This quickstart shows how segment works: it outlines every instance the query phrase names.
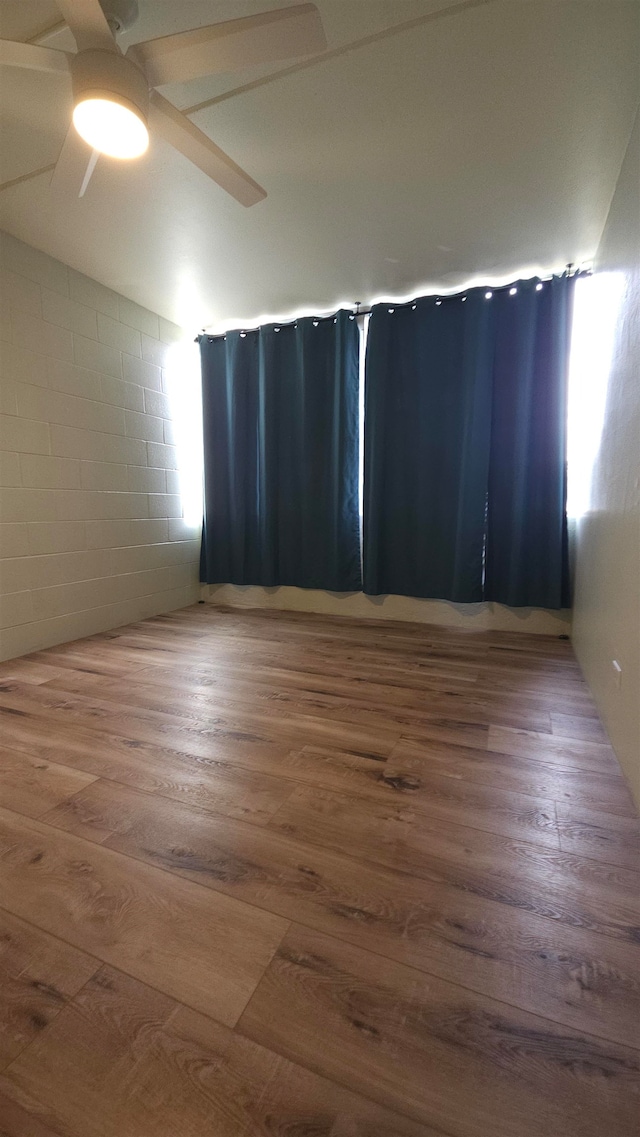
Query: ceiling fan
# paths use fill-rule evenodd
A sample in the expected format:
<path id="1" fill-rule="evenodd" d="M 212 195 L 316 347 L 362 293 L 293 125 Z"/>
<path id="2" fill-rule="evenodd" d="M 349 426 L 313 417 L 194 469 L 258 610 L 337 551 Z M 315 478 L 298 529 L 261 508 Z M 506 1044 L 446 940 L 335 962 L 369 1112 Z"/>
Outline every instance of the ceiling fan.
<path id="1" fill-rule="evenodd" d="M 63 194 L 83 196 L 100 154 L 128 160 L 139 156 L 147 149 L 149 128 L 158 133 L 240 203 L 249 207 L 265 197 L 267 192 L 155 88 L 171 82 L 184 82 L 206 75 L 321 52 L 327 45 L 318 11 L 313 2 L 260 13 L 138 43 L 122 53 L 115 39 L 116 33 L 128 29 L 138 16 L 137 0 L 56 0 L 60 13 L 74 36 L 78 50 L 76 55 L 33 43 L 0 40 L 0 64 L 55 73 L 67 73 L 71 78 L 74 105 L 73 118 L 52 176 L 52 189 Z"/>

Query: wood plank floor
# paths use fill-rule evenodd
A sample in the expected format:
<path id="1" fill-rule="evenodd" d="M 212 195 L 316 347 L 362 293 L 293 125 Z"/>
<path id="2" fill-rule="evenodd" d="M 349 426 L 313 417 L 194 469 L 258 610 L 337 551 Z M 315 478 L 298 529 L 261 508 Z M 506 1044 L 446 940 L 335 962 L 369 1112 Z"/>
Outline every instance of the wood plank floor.
<path id="1" fill-rule="evenodd" d="M 640 1112 L 640 823 L 568 643 L 552 638 L 262 612 L 242 612 L 197 606 L 0 665 L 0 1135 L 8 1137 L 469 1137 L 638 1137 Z"/>

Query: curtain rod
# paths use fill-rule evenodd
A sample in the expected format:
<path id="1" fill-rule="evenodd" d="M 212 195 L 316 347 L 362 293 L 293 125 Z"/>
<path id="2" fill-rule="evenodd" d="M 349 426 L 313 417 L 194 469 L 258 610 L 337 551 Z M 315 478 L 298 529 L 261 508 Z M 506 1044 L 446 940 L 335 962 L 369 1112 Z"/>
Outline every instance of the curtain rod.
<path id="1" fill-rule="evenodd" d="M 501 291 L 512 287 L 515 282 L 511 281 L 503 285 L 492 285 L 484 284 L 472 285 L 455 293 L 429 293 L 406 301 L 382 300 L 375 305 L 388 303 L 398 308 L 407 307 L 422 299 L 433 297 L 437 299 L 453 299 L 464 294 L 472 289 L 485 287 L 493 291 Z M 583 275 L 592 275 L 592 267 L 580 268 L 569 262 L 561 276 L 573 277 Z M 228 329 L 219 333 L 208 332 L 203 328 L 200 334 L 196 336 L 194 342 L 198 343 L 204 338 L 216 339 L 224 337 L 228 331 L 246 329 Z M 353 315 L 357 318 L 372 314 L 373 306 L 363 306 L 360 301 L 353 301 L 354 308 Z M 334 319 L 335 313 L 323 316 L 301 317 L 280 321 L 282 327 L 297 323 L 297 320 L 310 318 L 320 320 Z M 554 273 L 549 276 L 539 277 L 540 281 L 552 280 Z M 259 328 L 248 328 L 247 331 L 257 331 Z M 279 321 L 270 321 L 275 325 Z"/>

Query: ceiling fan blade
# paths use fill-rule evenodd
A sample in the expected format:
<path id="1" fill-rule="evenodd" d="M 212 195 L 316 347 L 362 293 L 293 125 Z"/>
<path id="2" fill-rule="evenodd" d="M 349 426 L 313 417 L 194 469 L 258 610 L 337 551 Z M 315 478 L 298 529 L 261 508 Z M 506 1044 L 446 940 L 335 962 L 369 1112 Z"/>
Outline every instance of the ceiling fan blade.
<path id="1" fill-rule="evenodd" d="M 152 87 L 176 81 L 187 81 L 207 74 L 232 71 L 259 64 L 318 53 L 326 49 L 326 40 L 318 11 L 313 2 L 262 13 L 139 43 L 130 48 L 127 54 L 144 69 Z"/>
<path id="2" fill-rule="evenodd" d="M 173 105 L 153 90 L 150 97 L 149 119 L 151 128 L 155 130 L 214 181 L 244 206 L 251 206 L 266 197 L 266 191 L 260 186 Z"/>
<path id="3" fill-rule="evenodd" d="M 98 0 L 56 0 L 57 6 L 74 37 L 79 51 L 89 48 L 97 48 L 114 52 L 119 51 L 108 23 Z"/>
<path id="4" fill-rule="evenodd" d="M 41 71 L 69 73 L 69 65 L 70 57 L 64 52 L 28 43 L 5 40 L 0 40 L 0 64 L 10 66 Z"/>
<path id="5" fill-rule="evenodd" d="M 98 159 L 99 153 L 91 148 L 80 136 L 72 123 L 68 131 L 59 157 L 53 172 L 50 185 L 51 191 L 58 196 L 63 197 L 67 200 L 84 196 Z"/>

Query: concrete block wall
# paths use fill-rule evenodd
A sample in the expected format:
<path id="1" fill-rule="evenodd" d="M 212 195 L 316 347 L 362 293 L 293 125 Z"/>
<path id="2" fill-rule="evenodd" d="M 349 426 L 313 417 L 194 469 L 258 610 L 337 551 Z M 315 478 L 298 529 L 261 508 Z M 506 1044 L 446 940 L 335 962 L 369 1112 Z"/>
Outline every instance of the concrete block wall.
<path id="1" fill-rule="evenodd" d="M 170 346 L 185 335 L 182 329 L 3 232 L 0 248 L 0 660 L 12 657 L 192 603 L 198 596 L 199 529 L 183 521 L 174 426 L 165 367 Z"/>

